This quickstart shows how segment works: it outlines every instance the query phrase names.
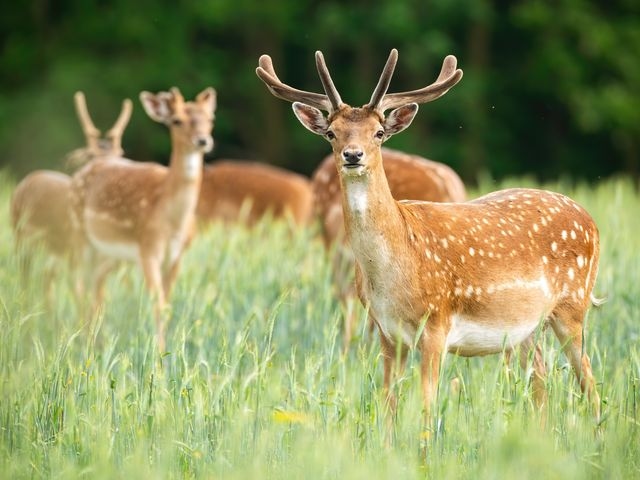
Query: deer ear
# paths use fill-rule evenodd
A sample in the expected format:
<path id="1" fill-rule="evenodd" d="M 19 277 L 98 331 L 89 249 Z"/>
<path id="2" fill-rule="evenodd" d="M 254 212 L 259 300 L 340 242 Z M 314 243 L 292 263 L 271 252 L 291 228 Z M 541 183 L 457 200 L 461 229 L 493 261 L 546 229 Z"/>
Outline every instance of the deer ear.
<path id="1" fill-rule="evenodd" d="M 324 136 L 326 134 L 329 124 L 323 113 L 319 109 L 299 102 L 294 102 L 292 106 L 294 113 L 298 119 L 307 129 L 316 134 Z"/>
<path id="2" fill-rule="evenodd" d="M 162 92 L 155 94 L 146 91 L 140 92 L 140 99 L 145 111 L 151 119 L 157 122 L 167 124 L 171 115 L 171 109 L 170 102 L 172 95 L 166 92 Z"/>
<path id="3" fill-rule="evenodd" d="M 204 103 L 206 107 L 208 112 L 214 113 L 217 107 L 217 95 L 216 91 L 212 87 L 208 87 L 196 96 L 196 101 L 199 103 Z"/>
<path id="4" fill-rule="evenodd" d="M 418 110 L 418 103 L 411 103 L 397 108 L 390 113 L 385 120 L 383 125 L 386 135 L 390 136 L 400 132 L 407 128 L 411 123 L 415 116 Z"/>

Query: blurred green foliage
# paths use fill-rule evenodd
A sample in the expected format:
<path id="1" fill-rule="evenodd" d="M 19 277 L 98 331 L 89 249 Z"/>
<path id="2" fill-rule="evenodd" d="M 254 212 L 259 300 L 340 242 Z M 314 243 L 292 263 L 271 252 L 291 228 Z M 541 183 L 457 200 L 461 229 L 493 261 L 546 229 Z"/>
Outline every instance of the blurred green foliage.
<path id="1" fill-rule="evenodd" d="M 388 145 L 450 164 L 469 182 L 485 171 L 497 178 L 530 173 L 544 180 L 564 175 L 591 180 L 619 172 L 640 174 L 640 3 L 635 0 L 590 1 L 584 0 L 535 1 L 463 0 L 304 1 L 300 0 L 190 0 L 174 1 L 36 0 L 6 4 L 0 19 L 0 165 L 9 165 L 18 176 L 36 168 L 62 168 L 63 155 L 85 143 L 73 110 L 73 92 L 83 89 L 97 127 L 107 129 L 115 119 L 123 97 L 135 99 L 134 115 L 122 142 L 129 158 L 166 162 L 170 148 L 167 132 L 145 116 L 136 98 L 141 90 L 158 91 L 177 85 L 189 99 L 211 84 L 218 92 L 215 157 L 257 159 L 309 174 L 329 150 L 327 143 L 298 126 L 288 104 L 272 97 L 254 73 L 260 53 L 269 53 L 282 80 L 298 88 L 321 91 L 312 52 L 322 50 L 344 101 L 356 105 L 366 103 L 390 49 L 397 47 L 400 57 L 390 92 L 418 88 L 434 81 L 445 54 L 455 54 L 466 75 L 444 98 L 423 107 L 412 127 L 391 140 Z"/>

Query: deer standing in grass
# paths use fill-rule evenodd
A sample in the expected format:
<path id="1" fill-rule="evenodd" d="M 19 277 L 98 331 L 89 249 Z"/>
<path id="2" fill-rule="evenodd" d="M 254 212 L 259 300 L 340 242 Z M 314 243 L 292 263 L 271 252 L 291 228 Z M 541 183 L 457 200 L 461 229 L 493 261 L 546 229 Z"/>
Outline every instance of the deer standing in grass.
<path id="1" fill-rule="evenodd" d="M 342 196 L 339 176 L 335 166 L 334 155 L 332 154 L 325 158 L 314 172 L 311 181 L 314 199 L 314 213 L 320 224 L 325 246 L 331 257 L 333 280 L 340 299 L 346 306 L 344 329 L 344 350 L 348 350 L 355 325 L 356 316 L 351 303 L 356 294 L 353 278 L 354 260 L 352 252 L 345 239 L 344 218 L 342 204 Z M 466 191 L 462 181 L 455 171 L 446 165 L 414 155 L 382 147 L 381 151 L 384 170 L 392 196 L 397 200 L 407 199 L 443 202 L 463 202 L 466 198 Z"/>
<path id="2" fill-rule="evenodd" d="M 76 262 L 76 253 L 70 233 L 72 225 L 71 218 L 71 177 L 64 173 L 48 170 L 36 170 L 25 177 L 17 186 L 11 198 L 11 217 L 17 247 L 31 249 L 26 243 L 38 242 L 43 245 L 47 253 L 59 258 L 65 257 L 74 269 Z M 77 166 L 79 162 L 85 163 L 96 158 L 122 155 L 121 141 L 123 133 L 130 119 L 132 107 L 130 99 L 124 99 L 118 119 L 102 138 L 101 133 L 94 125 L 87 110 L 85 97 L 82 92 L 76 92 L 74 99 L 76 110 L 86 141 L 86 146 L 74 151 L 68 156 L 71 166 Z M 48 280 L 47 285 L 53 285 Z M 21 253 L 27 255 L 29 251 Z"/>
<path id="3" fill-rule="evenodd" d="M 398 348 L 401 369 L 405 363 L 407 348 L 415 343 L 422 353 L 421 368 L 424 409 L 428 417 L 435 396 L 441 363 L 446 352 L 469 357 L 516 350 L 523 366 L 531 352 L 534 372 L 532 379 L 534 398 L 541 407 L 545 397 L 545 365 L 535 336 L 539 327 L 550 324 L 573 367 L 581 387 L 599 418 L 600 406 L 589 358 L 583 349 L 584 317 L 591 303 L 599 256 L 599 233 L 593 220 L 584 209 L 562 194 L 532 189 L 505 189 L 462 204 L 393 200 L 382 164 L 381 144 L 410 125 L 420 104 L 439 98 L 463 78 L 454 55 L 446 57 L 436 82 L 415 91 L 386 94 L 397 59 L 397 51 L 393 49 L 368 104 L 356 109 L 342 102 L 320 52 L 316 52 L 316 65 L 326 94 L 301 91 L 280 82 L 269 56 L 261 56 L 257 74 L 275 96 L 293 102 L 294 113 L 306 128 L 330 141 L 341 184 L 346 233 L 356 260 L 356 279 L 360 297 L 379 329 L 384 360 L 384 386 L 391 409 L 395 410 L 395 398 L 390 388 Z"/>
<path id="4" fill-rule="evenodd" d="M 72 185 L 76 222 L 87 244 L 101 255 L 110 259 L 135 261 L 141 265 L 146 283 L 155 300 L 156 333 L 159 351 L 165 351 L 166 307 L 171 288 L 177 275 L 182 255 L 194 232 L 195 212 L 202 179 L 203 155 L 213 148 L 212 132 L 216 102 L 216 92 L 208 87 L 191 102 L 185 102 L 177 87 L 168 92 L 152 93 L 142 92 L 140 96 L 144 109 L 152 119 L 169 127 L 172 143 L 172 151 L 168 167 L 153 163 L 137 162 L 122 158 L 95 159 L 74 175 Z"/>
<path id="5" fill-rule="evenodd" d="M 204 166 L 202 185 L 196 215 L 201 222 L 208 222 L 218 220 L 235 223 L 239 221 L 249 226 L 253 225 L 266 215 L 271 215 L 275 218 L 284 218 L 299 226 L 307 224 L 311 217 L 313 196 L 309 179 L 303 176 L 281 168 L 262 163 L 224 160 Z"/>

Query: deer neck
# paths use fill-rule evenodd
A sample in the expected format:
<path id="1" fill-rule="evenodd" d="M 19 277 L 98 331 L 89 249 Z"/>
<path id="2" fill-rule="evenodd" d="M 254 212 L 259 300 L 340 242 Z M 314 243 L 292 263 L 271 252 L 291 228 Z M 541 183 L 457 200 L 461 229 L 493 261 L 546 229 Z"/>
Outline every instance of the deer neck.
<path id="1" fill-rule="evenodd" d="M 203 161 L 203 153 L 190 146 L 184 145 L 174 141 L 170 160 L 169 169 L 170 173 L 169 178 L 170 183 L 177 185 L 187 185 L 194 186 L 199 189 L 202 177 Z"/>
<path id="2" fill-rule="evenodd" d="M 370 259 L 372 248 L 382 253 L 381 262 L 388 256 L 390 261 L 395 251 L 402 246 L 406 228 L 399 208 L 391 193 L 382 165 L 382 161 L 380 157 L 371 163 L 375 164 L 360 175 L 351 175 L 341 174 L 340 179 L 342 187 L 346 234 L 354 251 L 356 258 L 360 258 L 360 263 L 369 263 L 363 260 Z"/>

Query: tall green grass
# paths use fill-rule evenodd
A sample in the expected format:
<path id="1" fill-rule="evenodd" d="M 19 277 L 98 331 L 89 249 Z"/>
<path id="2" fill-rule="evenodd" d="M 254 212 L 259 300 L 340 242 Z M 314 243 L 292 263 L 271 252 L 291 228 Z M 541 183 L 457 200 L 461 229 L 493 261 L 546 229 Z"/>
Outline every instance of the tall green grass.
<path id="1" fill-rule="evenodd" d="M 545 335 L 544 352 L 549 371 L 547 421 L 543 421 L 532 405 L 527 372 L 506 367 L 500 356 L 466 359 L 449 355 L 444 365 L 435 425 L 425 426 L 422 421 L 417 354 L 411 354 L 405 374 L 398 380 L 399 406 L 394 438 L 390 441 L 381 391 L 382 363 L 377 342 L 367 335 L 362 311 L 360 334 L 348 354 L 342 354 L 342 308 L 333 296 L 330 270 L 321 243 L 308 230 L 291 234 L 284 225 L 265 221 L 253 230 L 215 226 L 202 234 L 188 251 L 173 296 L 172 318 L 168 336 L 169 354 L 161 358 L 154 347 L 152 307 L 137 268 L 121 268 L 108 282 L 105 310 L 94 318 L 78 318 L 66 269 L 57 265 L 58 278 L 52 286 L 43 285 L 46 255 L 38 255 L 29 286 L 22 286 L 7 213 L 12 181 L 0 178 L 0 277 L 0 476 L 7 478 L 319 478 L 323 479 L 434 478 L 631 478 L 640 476 L 640 256 L 640 199 L 631 182 L 620 179 L 589 186 L 564 182 L 546 187 L 570 194 L 590 211 L 601 228 L 602 254 L 596 294 L 609 302 L 589 314 L 586 341 L 604 404 L 602 425 L 597 426 L 581 396 L 573 374 L 552 335 Z M 481 192 L 499 187 L 485 180 Z M 45 299 L 49 287 L 54 301 Z M 533 184 L 523 179 L 510 184 Z"/>

